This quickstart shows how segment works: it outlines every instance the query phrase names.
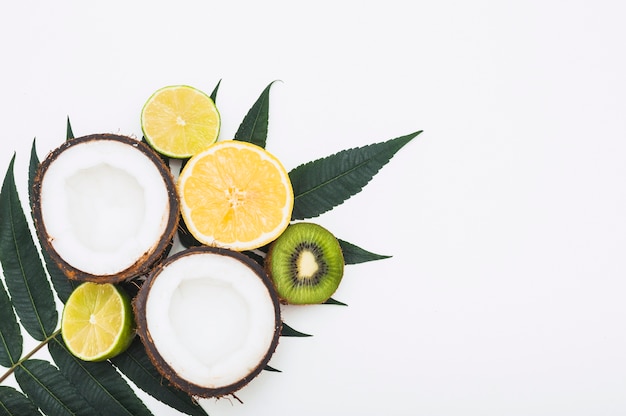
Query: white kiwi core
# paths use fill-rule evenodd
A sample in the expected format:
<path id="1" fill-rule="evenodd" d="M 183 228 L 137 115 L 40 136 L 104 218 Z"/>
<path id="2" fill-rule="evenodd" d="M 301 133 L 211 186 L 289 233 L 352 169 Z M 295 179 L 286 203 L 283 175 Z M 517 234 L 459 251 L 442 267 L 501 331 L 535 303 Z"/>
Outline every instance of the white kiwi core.
<path id="1" fill-rule="evenodd" d="M 152 251 L 165 231 L 169 215 L 169 198 L 165 180 L 155 164 L 148 156 L 131 144 L 110 140 L 90 140 L 65 148 L 49 166 L 41 182 L 41 211 L 48 238 L 56 252 L 70 265 L 82 271 L 96 275 L 110 275 L 123 271 L 131 266 L 144 255 Z"/>
<path id="2" fill-rule="evenodd" d="M 299 256 L 297 261 L 298 271 L 298 278 L 304 279 L 313 277 L 318 270 L 319 270 L 319 266 L 316 260 L 315 255 L 310 251 L 306 250 L 301 252 Z"/>
<path id="3" fill-rule="evenodd" d="M 178 376 L 194 384 L 208 388 L 220 388 L 236 383 L 251 373 L 268 354 L 276 329 L 276 312 L 268 288 L 254 271 L 242 261 L 232 257 L 213 253 L 201 252 L 183 256 L 166 265 L 155 278 L 148 293 L 145 310 L 146 324 L 152 342 L 163 359 Z"/>

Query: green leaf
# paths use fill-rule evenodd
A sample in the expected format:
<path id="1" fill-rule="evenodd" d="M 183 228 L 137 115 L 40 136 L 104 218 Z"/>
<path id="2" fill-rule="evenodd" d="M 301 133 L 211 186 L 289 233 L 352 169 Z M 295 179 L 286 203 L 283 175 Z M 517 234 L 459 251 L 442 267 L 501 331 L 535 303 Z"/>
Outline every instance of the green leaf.
<path id="1" fill-rule="evenodd" d="M 343 253 L 344 259 L 344 264 L 357 264 L 377 260 L 390 258 L 391 256 L 372 253 L 346 241 L 338 239 Z"/>
<path id="2" fill-rule="evenodd" d="M 13 388 L 8 386 L 0 386 L 0 416 L 22 416 L 41 415 L 38 409 L 29 398 L 24 395 L 20 392 Z"/>
<path id="3" fill-rule="evenodd" d="M 73 133 L 70 121 L 69 116 L 67 118 L 66 137 L 66 141 L 74 138 L 74 133 Z"/>
<path id="4" fill-rule="evenodd" d="M 324 304 L 333 305 L 344 306 L 348 306 L 347 304 L 339 301 L 332 298 L 330 298 L 324 302 L 322 303 Z"/>
<path id="5" fill-rule="evenodd" d="M 66 415 L 77 416 L 83 415 L 88 416 L 99 414 L 78 392 L 75 387 L 66 379 L 63 376 L 56 367 L 52 366 L 49 362 L 37 359 L 32 359 L 24 362 L 15 369 L 15 378 L 21 389 L 45 414 L 50 415 L 59 416 Z"/>
<path id="6" fill-rule="evenodd" d="M 15 184 L 13 172 L 15 155 L 11 161 L 0 192 L 0 262 L 4 271 L 6 285 L 9 292 L 15 309 L 25 330 L 35 339 L 41 341 L 53 333 L 57 325 L 58 317 L 55 301 L 44 269 L 23 211 Z"/>
<path id="7" fill-rule="evenodd" d="M 253 105 L 244 118 L 233 139 L 252 143 L 259 146 L 265 148 L 267 137 L 269 113 L 269 94 L 271 87 L 275 81 L 272 81 L 263 91 L 257 100 Z"/>
<path id="8" fill-rule="evenodd" d="M 48 349 L 54 361 L 65 378 L 76 387 L 78 391 L 90 404 L 104 415 L 135 416 L 152 414 L 110 362 L 88 362 L 78 359 L 67 350 L 60 336 L 56 337 L 48 343 Z"/>
<path id="9" fill-rule="evenodd" d="M 65 303 L 73 291 L 82 282 L 78 281 L 73 281 L 67 278 L 66 276 L 45 250 L 43 250 L 43 258 L 54 289 L 59 299 L 64 303 Z"/>
<path id="10" fill-rule="evenodd" d="M 419 131 L 414 133 L 383 142 L 341 151 L 335 154 L 301 165 L 289 172 L 294 192 L 294 205 L 292 215 L 292 220 L 312 218 L 332 209 L 360 191 L 384 165 L 388 163 L 395 153 L 421 132 Z"/>
<path id="11" fill-rule="evenodd" d="M 220 79 L 214 88 L 211 94 L 210 93 L 210 98 L 212 99 L 214 103 L 216 103 L 216 99 L 219 88 L 221 83 L 221 79 Z"/>
<path id="12" fill-rule="evenodd" d="M 56 293 L 61 301 L 65 303 L 72 292 L 79 284 L 81 282 L 69 280 L 44 249 L 42 253 L 45 265 Z M 31 206 L 32 204 L 32 193 L 34 181 L 37 171 L 40 162 L 36 150 L 36 145 L 35 140 L 33 140 L 29 168 L 29 183 Z"/>
<path id="13" fill-rule="evenodd" d="M 33 197 L 34 185 L 35 178 L 39 164 L 39 161 L 36 149 L 36 138 L 34 138 L 32 144 L 31 148 L 31 152 L 29 164 L 28 186 L 29 192 L 29 202 L 32 206 Z"/>
<path id="14" fill-rule="evenodd" d="M 282 328 L 280 336 L 291 337 L 309 337 L 313 335 L 303 333 L 294 329 L 285 323 L 283 321 Z"/>
<path id="15" fill-rule="evenodd" d="M 191 233 L 188 228 L 181 214 L 177 231 L 180 243 L 186 248 L 201 246 L 203 244 L 197 240 Z"/>
<path id="16" fill-rule="evenodd" d="M 274 372 L 280 372 L 278 373 L 282 372 L 282 371 L 268 365 L 267 364 L 264 368 L 265 371 Z"/>
<path id="17" fill-rule="evenodd" d="M 2 283 L 0 283 L 0 346 L 0 365 L 7 368 L 18 362 L 21 357 L 23 341 L 20 328 L 17 322 L 16 316 L 7 293 Z"/>
<path id="18" fill-rule="evenodd" d="M 111 360 L 116 367 L 138 387 L 156 399 L 173 408 L 188 415 L 197 416 L 205 416 L 207 415 L 201 406 L 188 395 L 170 384 L 167 380 L 162 377 L 151 362 L 145 351 L 145 348 L 138 337 L 126 351 Z"/>

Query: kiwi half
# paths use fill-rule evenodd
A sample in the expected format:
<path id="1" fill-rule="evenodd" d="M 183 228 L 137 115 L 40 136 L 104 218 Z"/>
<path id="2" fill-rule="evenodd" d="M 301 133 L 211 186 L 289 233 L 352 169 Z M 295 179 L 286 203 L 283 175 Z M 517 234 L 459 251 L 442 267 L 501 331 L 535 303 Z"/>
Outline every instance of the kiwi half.
<path id="1" fill-rule="evenodd" d="M 271 279 L 282 302 L 292 304 L 315 304 L 322 303 L 329 299 L 337 289 L 342 279 L 344 268 L 344 259 L 340 244 L 333 234 L 323 227 L 313 223 L 301 222 L 289 225 L 285 231 L 271 244 L 265 260 L 265 269 Z"/>

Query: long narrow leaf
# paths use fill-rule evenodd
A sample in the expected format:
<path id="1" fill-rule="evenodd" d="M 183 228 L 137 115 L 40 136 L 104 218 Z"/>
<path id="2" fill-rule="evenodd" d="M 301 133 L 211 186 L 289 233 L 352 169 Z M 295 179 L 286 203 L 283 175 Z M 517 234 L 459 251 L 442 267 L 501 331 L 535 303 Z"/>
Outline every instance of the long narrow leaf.
<path id="1" fill-rule="evenodd" d="M 37 407 L 33 404 L 31 400 L 20 392 L 13 388 L 8 386 L 0 386 L 0 416 L 28 416 L 41 415 Z"/>
<path id="2" fill-rule="evenodd" d="M 39 160 L 36 149 L 36 138 L 34 138 L 32 144 L 31 148 L 31 152 L 29 164 L 28 186 L 29 192 L 29 203 L 33 204 L 32 203 L 33 197 L 34 184 L 35 178 L 39 164 Z"/>
<path id="3" fill-rule="evenodd" d="M 264 148 L 266 144 L 268 128 L 269 110 L 269 95 L 271 87 L 275 81 L 272 81 L 264 90 L 245 116 L 234 137 L 235 140 L 250 142 Z"/>
<path id="4" fill-rule="evenodd" d="M 45 250 L 42 253 L 48 274 L 49 274 L 55 291 L 60 300 L 64 303 L 66 302 L 72 292 L 80 283 L 79 281 L 73 281 L 67 278 L 66 276 Z"/>
<path id="5" fill-rule="evenodd" d="M 65 276 L 65 275 L 44 249 L 42 253 L 45 265 L 53 285 L 55 291 L 62 302 L 65 303 L 68 297 L 79 283 L 78 281 L 72 281 Z M 32 194 L 33 186 L 38 167 L 40 162 L 36 151 L 36 143 L 34 139 L 33 141 L 29 166 L 29 188 L 31 191 L 30 198 L 32 206 Z M 71 128 L 69 125 L 69 118 L 68 120 L 68 128 L 71 133 Z"/>
<path id="6" fill-rule="evenodd" d="M 66 140 L 70 140 L 74 138 L 74 134 L 72 129 L 70 121 L 69 116 L 67 117 L 66 130 Z"/>
<path id="7" fill-rule="evenodd" d="M 138 337 L 125 352 L 111 359 L 114 365 L 138 387 L 156 399 L 173 408 L 188 415 L 197 416 L 205 416 L 207 415 L 203 408 L 187 394 L 170 385 L 168 381 L 161 376 L 151 362 L 146 354 L 145 349 Z"/>
<path id="8" fill-rule="evenodd" d="M 294 329 L 285 323 L 283 321 L 281 332 L 281 336 L 288 337 L 308 337 L 312 336 L 312 335 L 301 332 Z"/>
<path id="9" fill-rule="evenodd" d="M 268 365 L 267 364 L 264 368 L 265 371 L 274 372 L 283 372 L 280 370 L 275 368 Z"/>
<path id="10" fill-rule="evenodd" d="M 66 379 L 63 376 L 56 367 L 52 366 L 49 362 L 37 359 L 32 359 L 24 362 L 15 369 L 15 378 L 21 389 L 45 414 L 53 416 L 62 416 L 66 415 L 77 416 L 91 416 L 99 414 L 78 392 L 75 387 Z"/>
<path id="11" fill-rule="evenodd" d="M 21 357 L 23 342 L 21 332 L 12 306 L 3 284 L 0 282 L 0 365 L 7 368 L 18 362 Z"/>
<path id="12" fill-rule="evenodd" d="M 324 302 L 323 303 L 323 304 L 332 305 L 345 306 L 349 306 L 345 303 L 344 303 L 332 298 L 330 298 Z"/>
<path id="13" fill-rule="evenodd" d="M 88 362 L 78 359 L 67 350 L 60 335 L 49 342 L 48 349 L 54 361 L 65 378 L 76 387 L 80 394 L 95 408 L 103 415 L 134 416 L 147 416 L 152 414 L 110 362 Z"/>
<path id="14" fill-rule="evenodd" d="M 301 165 L 289 172 L 294 191 L 294 204 L 292 216 L 293 220 L 316 217 L 340 204 L 360 191 L 384 165 L 388 163 L 395 153 L 421 132 L 419 131 L 414 133 L 383 142 L 361 147 L 344 150 L 330 156 Z"/>
<path id="15" fill-rule="evenodd" d="M 212 99 L 215 104 L 216 102 L 217 94 L 221 83 L 221 79 L 220 79 L 214 88 L 211 94 L 210 93 L 210 98 Z"/>
<path id="16" fill-rule="evenodd" d="M 41 341 L 54 332 L 58 321 L 58 315 L 53 295 L 43 266 L 33 239 L 21 205 L 15 183 L 13 171 L 15 156 L 13 156 L 0 192 L 0 260 L 5 276 L 5 282 L 15 309 L 25 330 L 35 339 Z"/>
<path id="17" fill-rule="evenodd" d="M 372 261 L 390 258 L 391 256 L 372 253 L 344 240 L 338 239 L 343 253 L 344 259 L 344 264 L 357 264 Z"/>

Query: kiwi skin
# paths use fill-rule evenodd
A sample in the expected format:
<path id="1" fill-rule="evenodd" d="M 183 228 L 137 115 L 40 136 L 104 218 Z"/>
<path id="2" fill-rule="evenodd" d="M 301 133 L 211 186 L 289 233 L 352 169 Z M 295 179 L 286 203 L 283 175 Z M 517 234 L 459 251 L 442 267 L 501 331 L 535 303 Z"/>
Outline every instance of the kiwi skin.
<path id="1" fill-rule="evenodd" d="M 344 273 L 344 258 L 340 244 L 333 234 L 325 228 L 317 224 L 308 222 L 292 223 L 270 246 L 264 264 L 267 273 L 274 285 L 282 304 L 320 304 L 329 299 L 338 288 Z"/>

